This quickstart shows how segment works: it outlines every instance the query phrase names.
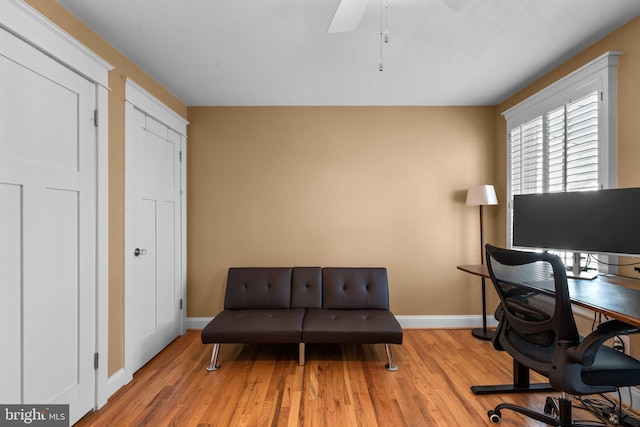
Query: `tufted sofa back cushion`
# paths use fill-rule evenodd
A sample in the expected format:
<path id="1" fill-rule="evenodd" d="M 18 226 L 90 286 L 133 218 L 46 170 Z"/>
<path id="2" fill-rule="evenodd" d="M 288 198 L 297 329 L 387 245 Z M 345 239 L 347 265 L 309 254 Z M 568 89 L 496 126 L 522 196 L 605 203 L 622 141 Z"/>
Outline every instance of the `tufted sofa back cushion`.
<path id="1" fill-rule="evenodd" d="M 292 268 L 284 267 L 256 268 L 230 268 L 228 272 L 227 283 L 224 305 L 224 310 L 243 309 L 290 309 L 291 297 L 291 290 Z"/>
<path id="2" fill-rule="evenodd" d="M 323 268 L 322 273 L 322 309 L 389 309 L 387 273 L 385 268 Z"/>
<path id="3" fill-rule="evenodd" d="M 292 274 L 292 281 L 291 285 L 292 289 L 291 308 L 303 308 L 307 309 L 314 308 L 321 308 L 322 302 L 322 271 L 321 267 L 294 267 Z"/>

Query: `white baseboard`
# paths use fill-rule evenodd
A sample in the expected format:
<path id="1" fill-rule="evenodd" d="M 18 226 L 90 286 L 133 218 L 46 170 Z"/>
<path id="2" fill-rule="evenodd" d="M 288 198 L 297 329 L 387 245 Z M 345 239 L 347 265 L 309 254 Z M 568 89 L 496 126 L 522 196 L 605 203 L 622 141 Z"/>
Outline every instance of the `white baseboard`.
<path id="1" fill-rule="evenodd" d="M 124 368 L 119 370 L 109 377 L 106 384 L 107 390 L 107 400 L 121 388 L 127 384 L 133 379 L 131 375 L 127 375 Z"/>
<path id="2" fill-rule="evenodd" d="M 397 315 L 396 318 L 402 327 L 406 329 L 434 329 L 473 328 L 482 326 L 482 315 Z M 495 326 L 498 324 L 492 316 L 487 316 L 487 326 Z"/>
<path id="3" fill-rule="evenodd" d="M 185 320 L 185 325 L 186 329 L 202 329 L 214 318 L 212 317 L 187 317 Z"/>
<path id="4" fill-rule="evenodd" d="M 403 328 L 410 329 L 465 328 L 473 328 L 482 326 L 482 315 L 399 315 L 395 317 Z M 187 317 L 185 321 L 185 325 L 187 329 L 202 329 L 213 319 L 210 317 Z M 492 327 L 497 325 L 497 321 L 491 316 L 487 316 L 487 325 Z"/>

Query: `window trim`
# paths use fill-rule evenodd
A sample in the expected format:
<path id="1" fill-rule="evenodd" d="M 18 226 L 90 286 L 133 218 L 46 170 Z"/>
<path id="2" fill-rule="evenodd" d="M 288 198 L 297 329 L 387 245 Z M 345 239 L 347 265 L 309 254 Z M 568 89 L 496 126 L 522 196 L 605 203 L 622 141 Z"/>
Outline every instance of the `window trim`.
<path id="1" fill-rule="evenodd" d="M 506 226 L 507 247 L 512 248 L 512 232 L 511 228 L 512 208 L 511 156 L 510 131 L 515 127 L 544 114 L 569 100 L 587 87 L 597 87 L 600 94 L 600 103 L 598 107 L 598 137 L 599 141 L 598 154 L 598 178 L 601 189 L 613 188 L 617 187 L 617 101 L 617 68 L 620 51 L 609 51 L 576 70 L 502 113 L 507 122 L 506 127 L 506 180 L 507 216 Z"/>

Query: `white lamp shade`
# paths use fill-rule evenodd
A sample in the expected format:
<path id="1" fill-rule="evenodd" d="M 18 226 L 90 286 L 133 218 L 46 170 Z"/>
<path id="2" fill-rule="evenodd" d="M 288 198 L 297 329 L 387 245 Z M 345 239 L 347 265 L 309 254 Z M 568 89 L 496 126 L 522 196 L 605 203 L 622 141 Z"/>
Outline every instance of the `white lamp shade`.
<path id="1" fill-rule="evenodd" d="M 497 205 L 498 202 L 494 187 L 493 185 L 480 185 L 469 188 L 467 192 L 466 205 L 469 206 L 492 205 Z"/>

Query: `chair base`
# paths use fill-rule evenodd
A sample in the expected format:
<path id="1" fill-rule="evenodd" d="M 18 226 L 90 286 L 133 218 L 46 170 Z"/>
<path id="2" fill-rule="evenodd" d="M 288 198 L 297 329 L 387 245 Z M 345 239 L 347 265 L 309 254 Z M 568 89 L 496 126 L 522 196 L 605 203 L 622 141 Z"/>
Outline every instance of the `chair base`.
<path id="1" fill-rule="evenodd" d="M 572 420 L 572 406 L 571 399 L 568 394 L 562 393 L 561 397 L 557 398 L 547 397 L 544 409 L 544 413 L 537 412 L 528 408 L 508 403 L 502 403 L 498 405 L 492 410 L 488 411 L 488 416 L 490 421 L 495 424 L 500 423 L 502 416 L 501 411 L 505 409 L 514 411 L 531 418 L 551 426 L 564 427 L 574 427 L 601 426 L 602 424 L 595 423 L 591 424 L 583 421 L 577 423 Z"/>

